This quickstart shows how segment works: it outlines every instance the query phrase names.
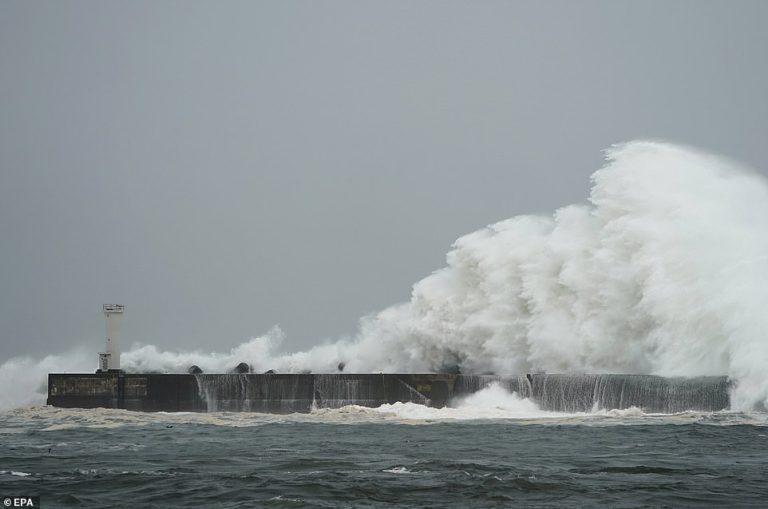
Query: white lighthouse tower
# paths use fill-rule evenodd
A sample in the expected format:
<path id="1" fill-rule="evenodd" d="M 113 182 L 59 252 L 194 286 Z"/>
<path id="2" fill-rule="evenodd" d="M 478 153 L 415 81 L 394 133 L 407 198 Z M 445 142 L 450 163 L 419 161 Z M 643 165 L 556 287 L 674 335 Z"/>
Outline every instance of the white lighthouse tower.
<path id="1" fill-rule="evenodd" d="M 120 323 L 122 319 L 124 311 L 124 306 L 119 304 L 103 304 L 103 311 L 106 321 L 106 352 L 99 354 L 99 371 L 120 370 Z"/>

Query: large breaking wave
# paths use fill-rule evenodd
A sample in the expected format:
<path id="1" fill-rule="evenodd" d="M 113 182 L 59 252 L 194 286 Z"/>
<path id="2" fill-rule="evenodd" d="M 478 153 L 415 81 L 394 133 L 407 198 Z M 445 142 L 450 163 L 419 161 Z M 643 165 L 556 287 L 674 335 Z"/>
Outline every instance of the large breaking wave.
<path id="1" fill-rule="evenodd" d="M 764 408 L 768 397 L 768 313 L 764 310 L 768 297 L 768 184 L 763 178 L 725 159 L 668 143 L 634 142 L 615 146 L 606 151 L 607 165 L 593 174 L 589 203 L 561 208 L 551 216 L 517 216 L 459 238 L 447 256 L 447 266 L 415 284 L 411 300 L 362 319 L 357 337 L 292 354 L 277 354 L 282 334 L 278 328 L 222 354 L 160 352 L 153 346 L 136 347 L 122 356 L 126 370 L 182 372 L 195 363 L 208 372 L 225 371 L 243 360 L 258 370 L 335 372 L 343 362 L 345 372 L 426 372 L 450 369 L 468 373 L 520 374 L 529 372 L 654 374 L 668 376 L 729 375 L 733 381 L 732 406 L 737 409 Z M 0 366 L 0 381 L 11 376 L 20 359 L 13 359 Z"/>

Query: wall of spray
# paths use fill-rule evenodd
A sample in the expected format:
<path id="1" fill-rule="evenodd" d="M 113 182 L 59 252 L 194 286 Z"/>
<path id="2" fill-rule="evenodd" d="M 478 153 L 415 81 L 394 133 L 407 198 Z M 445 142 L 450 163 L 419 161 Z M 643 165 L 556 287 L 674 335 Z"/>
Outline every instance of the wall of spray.
<path id="1" fill-rule="evenodd" d="M 224 353 L 163 352 L 152 346 L 136 347 L 122 354 L 122 368 L 132 371 L 182 372 L 195 363 L 208 372 L 225 371 L 239 362 L 248 361 L 256 370 L 335 372 L 342 361 L 346 372 L 423 372 L 457 369 L 465 373 L 618 373 L 675 376 L 726 375 L 733 379 L 732 402 L 736 409 L 764 408 L 768 399 L 768 337 L 768 314 L 764 310 L 768 297 L 768 185 L 763 178 L 723 158 L 673 144 L 643 141 L 617 145 L 606 151 L 607 164 L 593 175 L 589 203 L 563 207 L 549 216 L 518 216 L 492 225 L 458 239 L 447 256 L 447 265 L 414 285 L 411 300 L 362 319 L 355 339 L 323 345 L 294 354 L 278 354 L 282 333 L 278 328 Z M 64 355 L 53 368 L 35 360 L 12 359 L 0 366 L 0 380 L 13 379 L 20 364 L 39 371 L 41 383 L 47 370 L 74 370 L 79 363 Z M 13 396 L 2 395 L 0 405 L 15 405 Z"/>

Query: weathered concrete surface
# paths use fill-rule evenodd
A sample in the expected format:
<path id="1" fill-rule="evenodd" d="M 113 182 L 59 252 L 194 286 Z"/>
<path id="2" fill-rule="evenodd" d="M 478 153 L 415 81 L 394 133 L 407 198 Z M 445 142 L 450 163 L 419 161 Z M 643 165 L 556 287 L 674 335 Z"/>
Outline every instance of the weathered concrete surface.
<path id="1" fill-rule="evenodd" d="M 96 373 L 92 374 L 49 374 L 47 404 L 60 407 L 94 408 L 98 407 L 148 411 L 254 411 L 281 413 L 310 411 L 313 406 L 334 408 L 350 404 L 377 406 L 385 403 L 412 402 L 441 407 L 445 405 L 453 393 L 456 375 L 428 374 L 335 374 L 331 375 L 311 374 L 144 374 Z"/>
<path id="2" fill-rule="evenodd" d="M 108 372 L 92 374 L 49 374 L 48 404 L 60 407 L 94 408 L 99 407 L 147 411 L 245 411 L 279 413 L 307 412 L 314 408 L 337 408 L 351 404 L 374 407 L 387 403 L 410 402 L 442 408 L 452 399 L 469 395 L 493 383 L 497 383 L 509 391 L 534 400 L 542 409 L 569 412 L 587 412 L 596 408 L 626 408 L 634 406 L 650 412 L 677 412 L 687 410 L 717 411 L 729 407 L 729 385 L 726 377 L 668 378 L 646 375 L 578 375 L 534 374 L 514 376 L 432 374 L 131 374 Z"/>
<path id="3" fill-rule="evenodd" d="M 194 375 L 174 374 L 135 374 L 97 373 L 95 374 L 49 374 L 47 403 L 51 406 L 77 408 L 116 408 L 147 411 L 206 411 L 205 402 L 201 400 Z"/>

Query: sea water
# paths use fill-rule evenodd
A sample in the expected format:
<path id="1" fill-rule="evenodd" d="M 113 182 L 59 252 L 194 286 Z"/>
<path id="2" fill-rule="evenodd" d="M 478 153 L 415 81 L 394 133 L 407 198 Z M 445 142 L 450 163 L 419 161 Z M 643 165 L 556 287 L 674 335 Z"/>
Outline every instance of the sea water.
<path id="1" fill-rule="evenodd" d="M 373 408 L 357 406 L 318 410 L 308 414 L 275 415 L 243 412 L 177 413 L 146 413 L 107 409 L 62 409 L 44 406 L 4 411 L 0 416 L 0 496 L 39 496 L 43 507 L 511 507 L 523 507 L 760 506 L 768 499 L 765 474 L 768 470 L 768 413 L 686 412 L 671 414 L 648 414 L 637 408 L 567 413 L 540 410 L 534 402 L 497 386 L 490 386 L 441 410 L 407 402 Z"/>

